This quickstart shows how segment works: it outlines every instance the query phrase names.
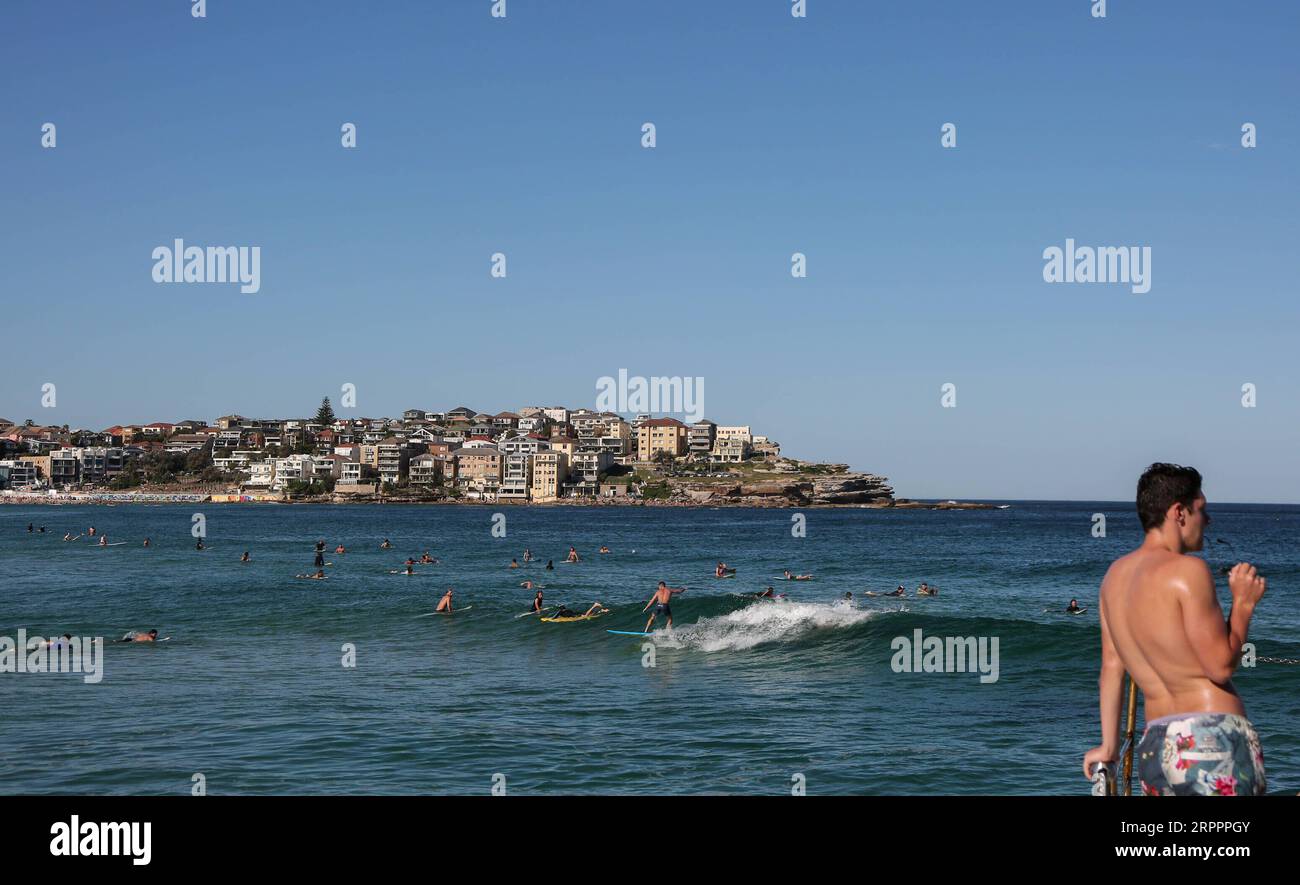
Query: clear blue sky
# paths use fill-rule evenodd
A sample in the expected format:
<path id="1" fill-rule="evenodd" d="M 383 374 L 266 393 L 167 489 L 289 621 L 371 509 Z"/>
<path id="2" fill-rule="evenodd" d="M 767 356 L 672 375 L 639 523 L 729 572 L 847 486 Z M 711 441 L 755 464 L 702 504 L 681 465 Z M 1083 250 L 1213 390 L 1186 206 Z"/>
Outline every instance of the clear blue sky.
<path id="1" fill-rule="evenodd" d="M 1206 473 L 1211 500 L 1300 502 L 1297 273 L 1297 4 L 1111 0 L 1106 20 L 1091 18 L 1089 0 L 878 3 L 808 0 L 808 18 L 792 19 L 786 0 L 508 1 L 508 19 L 492 19 L 489 0 L 371 3 L 209 0 L 207 19 L 193 20 L 186 1 L 77 4 L 8 0 L 0 11 L 0 229 L 5 367 L 0 374 L 0 417 L 79 426 L 189 418 L 304 415 L 347 382 L 358 385 L 358 415 L 469 405 L 489 411 L 535 404 L 594 405 L 597 377 L 613 374 L 703 376 L 707 416 L 774 436 L 792 456 L 844 462 L 890 476 L 900 496 L 1126 499 L 1150 460 L 1191 462 Z M 260 245 L 263 289 L 153 283 L 151 251 L 178 236 L 195 245 Z M 1043 249 L 1070 237 L 1082 244 L 1152 246 L 1153 289 L 1043 283 Z M 489 255 L 507 253 L 509 278 L 490 278 Z M 809 255 L 808 279 L 790 277 L 793 251 Z M 57 123 L 58 148 L 41 149 L 40 126 Z M 342 123 L 358 124 L 358 148 L 340 147 Z M 656 123 L 658 148 L 640 148 L 640 126 Z M 958 125 L 958 148 L 940 147 L 942 123 Z M 1242 123 L 1258 125 L 1258 148 L 1240 147 Z M 57 383 L 57 408 L 40 408 L 42 383 Z M 957 384 L 957 409 L 939 407 L 944 382 Z M 1240 407 L 1244 382 L 1257 384 L 1258 407 Z"/>

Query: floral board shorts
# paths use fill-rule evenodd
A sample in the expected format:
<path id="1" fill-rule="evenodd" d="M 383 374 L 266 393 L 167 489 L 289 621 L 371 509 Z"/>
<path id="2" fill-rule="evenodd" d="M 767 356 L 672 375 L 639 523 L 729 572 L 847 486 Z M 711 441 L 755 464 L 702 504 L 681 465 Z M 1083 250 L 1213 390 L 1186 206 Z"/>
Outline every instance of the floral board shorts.
<path id="1" fill-rule="evenodd" d="M 1263 795 L 1266 788 L 1264 761 L 1258 735 L 1249 721 L 1235 714 L 1200 713 L 1170 715 L 1149 722 L 1138 747 L 1138 771 L 1143 795 Z"/>

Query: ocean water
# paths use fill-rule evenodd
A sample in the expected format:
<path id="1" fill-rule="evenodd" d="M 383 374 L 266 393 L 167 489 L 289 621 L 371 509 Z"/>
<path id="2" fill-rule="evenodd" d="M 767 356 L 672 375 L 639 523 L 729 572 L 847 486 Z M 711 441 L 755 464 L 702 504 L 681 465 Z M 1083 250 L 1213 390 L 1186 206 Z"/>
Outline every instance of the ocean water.
<path id="1" fill-rule="evenodd" d="M 1088 794 L 1081 753 L 1097 743 L 1098 585 L 1108 562 L 1140 538 L 1132 504 L 1015 502 L 1010 509 L 977 511 L 807 510 L 806 538 L 792 536 L 791 510 L 432 506 L 0 506 L 0 634 L 118 636 L 156 626 L 167 643 L 105 645 L 103 681 L 88 685 L 76 674 L 0 674 L 0 793 L 184 794 L 200 772 L 210 794 L 487 793 L 503 779 L 507 793 L 779 794 L 801 779 L 809 794 Z M 1271 582 L 1250 633 L 1261 655 L 1300 658 L 1300 507 L 1211 504 L 1212 524 L 1205 555 L 1215 570 L 1241 559 L 1253 561 Z M 1260 663 L 1234 679 L 1263 741 L 1271 792 L 1300 792 L 1300 666 Z M 998 680 L 982 684 L 979 673 L 897 673 L 891 667 L 892 639 L 925 635 L 998 638 Z M 646 666 L 642 639 L 608 635 L 606 629 L 641 630 L 641 608 L 660 579 L 688 590 L 674 602 L 675 631 L 653 637 L 654 667 Z M 580 607 L 600 599 L 614 612 L 594 621 L 558 625 L 517 617 L 532 601 L 523 579 L 540 580 L 548 602 Z M 943 588 L 937 598 L 861 599 L 861 592 L 925 581 Z M 327 581 L 306 581 L 316 539 L 348 547 L 346 555 L 327 554 Z M 426 549 L 443 561 L 407 577 L 389 573 Z M 121 547 L 60 540 L 92 525 Z M 196 552 L 190 531 L 195 511 L 206 516 L 208 550 Z M 427 617 L 447 586 L 465 612 Z M 770 584 L 790 597 L 780 603 L 740 597 Z M 506 568 L 527 546 L 542 560 L 515 572 Z M 775 582 L 784 568 L 816 574 L 812 582 Z M 1058 614 L 1072 596 L 1091 608 L 1083 617 Z M 1107 538 L 1092 538 L 1092 513 L 1107 514 Z M 740 569 L 734 580 L 712 578 L 718 559 Z M 560 563 L 572 543 L 586 559 L 576 566 Z M 496 512 L 504 513 L 506 538 L 491 533 Z M 341 665 L 347 643 L 356 646 L 356 667 Z M 44 535 L 25 532 L 29 521 L 48 528 Z"/>

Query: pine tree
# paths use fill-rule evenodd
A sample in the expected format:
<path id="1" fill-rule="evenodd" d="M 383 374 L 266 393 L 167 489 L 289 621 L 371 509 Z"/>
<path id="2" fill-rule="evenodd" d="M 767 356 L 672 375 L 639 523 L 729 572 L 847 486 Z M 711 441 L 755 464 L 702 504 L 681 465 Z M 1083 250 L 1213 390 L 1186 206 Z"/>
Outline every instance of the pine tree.
<path id="1" fill-rule="evenodd" d="M 315 423 L 324 426 L 332 425 L 336 419 L 329 398 L 325 397 L 322 401 L 315 418 Z"/>

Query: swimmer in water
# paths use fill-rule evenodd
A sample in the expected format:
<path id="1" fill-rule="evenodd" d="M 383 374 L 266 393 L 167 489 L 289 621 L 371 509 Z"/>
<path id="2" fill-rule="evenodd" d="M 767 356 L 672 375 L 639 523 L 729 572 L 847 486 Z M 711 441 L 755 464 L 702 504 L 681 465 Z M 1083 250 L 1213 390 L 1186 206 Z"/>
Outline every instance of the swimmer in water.
<path id="1" fill-rule="evenodd" d="M 386 538 L 380 546 L 380 549 L 391 549 L 392 545 L 390 541 Z"/>
<path id="2" fill-rule="evenodd" d="M 301 579 L 321 580 L 329 578 L 324 574 L 323 570 L 317 570 L 314 574 L 306 575 L 299 574 L 294 577 Z"/>
<path id="3" fill-rule="evenodd" d="M 610 547 L 602 545 L 599 549 L 599 554 L 610 554 L 611 552 Z"/>
<path id="4" fill-rule="evenodd" d="M 512 569 L 516 569 L 521 568 L 519 564 L 513 557 L 508 568 Z"/>
<path id="5" fill-rule="evenodd" d="M 158 629 L 152 629 L 147 632 L 132 631 L 127 633 L 119 642 L 153 642 L 157 640 L 158 633 Z"/>
<path id="6" fill-rule="evenodd" d="M 548 562 L 545 568 L 547 570 L 554 570 L 553 562 L 552 560 L 548 560 Z"/>
<path id="7" fill-rule="evenodd" d="M 346 550 L 343 544 L 338 544 L 333 552 L 337 555 L 342 555 L 346 553 Z"/>
<path id="8" fill-rule="evenodd" d="M 245 563 L 250 562 L 250 555 L 248 551 L 244 551 L 240 558 L 240 563 Z"/>
<path id="9" fill-rule="evenodd" d="M 146 537 L 143 542 L 143 547 L 148 548 L 151 546 L 151 539 L 148 537 Z"/>

